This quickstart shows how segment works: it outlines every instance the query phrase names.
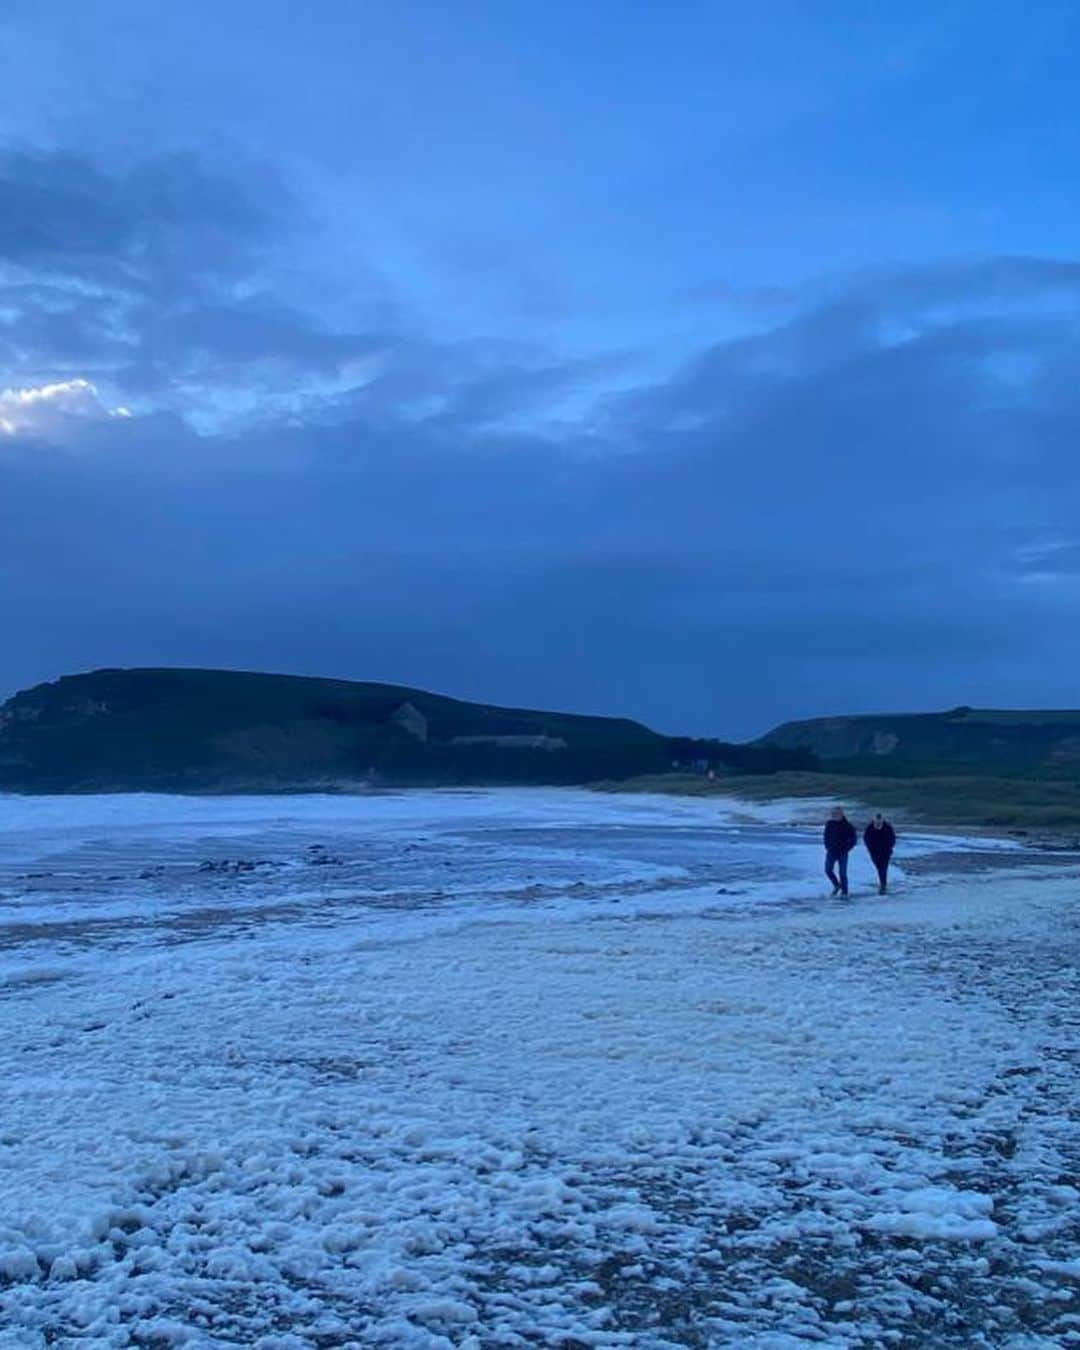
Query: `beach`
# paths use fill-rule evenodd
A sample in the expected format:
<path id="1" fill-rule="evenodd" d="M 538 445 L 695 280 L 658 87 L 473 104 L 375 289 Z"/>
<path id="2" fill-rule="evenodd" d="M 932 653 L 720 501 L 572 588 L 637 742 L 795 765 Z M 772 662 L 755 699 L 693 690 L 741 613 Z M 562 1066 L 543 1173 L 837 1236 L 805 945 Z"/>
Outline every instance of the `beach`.
<path id="1" fill-rule="evenodd" d="M 0 1346 L 449 1347 L 971 1346 L 1049 1347 L 1080 1343 L 1080 1131 L 1076 1123 L 1080 858 L 984 839 L 902 835 L 894 893 L 879 898 L 861 845 L 849 902 L 828 899 L 817 834 L 794 809 L 543 789 L 299 799 L 0 798 L 0 1036 L 5 1071 L 0 1156 Z"/>

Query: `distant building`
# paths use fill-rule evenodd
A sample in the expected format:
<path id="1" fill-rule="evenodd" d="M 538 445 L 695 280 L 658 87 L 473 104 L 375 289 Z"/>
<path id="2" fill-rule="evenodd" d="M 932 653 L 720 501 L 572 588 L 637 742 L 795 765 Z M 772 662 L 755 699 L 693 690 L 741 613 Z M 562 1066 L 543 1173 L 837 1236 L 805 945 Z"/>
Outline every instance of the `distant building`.
<path id="1" fill-rule="evenodd" d="M 671 766 L 673 770 L 693 774 L 707 775 L 715 778 L 715 763 L 705 758 L 697 757 L 686 761 L 675 759 L 671 759 Z"/>

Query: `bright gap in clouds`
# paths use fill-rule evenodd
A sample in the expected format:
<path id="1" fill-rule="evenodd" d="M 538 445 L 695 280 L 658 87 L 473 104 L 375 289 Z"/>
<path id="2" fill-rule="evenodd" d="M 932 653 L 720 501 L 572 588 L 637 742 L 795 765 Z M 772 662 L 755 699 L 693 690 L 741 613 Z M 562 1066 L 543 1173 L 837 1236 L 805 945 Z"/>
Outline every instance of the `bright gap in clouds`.
<path id="1" fill-rule="evenodd" d="M 54 430 L 71 418 L 99 420 L 110 417 L 131 417 L 131 410 L 123 405 L 110 408 L 103 401 L 99 390 L 91 381 L 80 378 L 40 385 L 0 390 L 0 432 L 10 436 Z"/>

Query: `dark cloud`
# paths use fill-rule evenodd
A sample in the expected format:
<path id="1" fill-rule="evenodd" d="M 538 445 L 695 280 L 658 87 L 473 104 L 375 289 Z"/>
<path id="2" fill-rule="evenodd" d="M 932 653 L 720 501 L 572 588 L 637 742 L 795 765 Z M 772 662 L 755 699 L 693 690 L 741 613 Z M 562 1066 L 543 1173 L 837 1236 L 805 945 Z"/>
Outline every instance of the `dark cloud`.
<path id="1" fill-rule="evenodd" d="M 1080 289 L 1080 260 L 1013 255 L 936 263 L 900 268 L 870 270 L 852 289 L 874 303 L 894 310 L 908 306 L 918 309 L 940 305 L 974 304 L 983 307 L 1017 303 L 1029 304 L 1041 297 L 1063 296 L 1075 298 Z"/>
<path id="2" fill-rule="evenodd" d="M 385 295 L 352 308 L 371 322 L 346 326 L 280 297 L 273 285 L 272 259 L 298 219 L 296 207 L 272 173 L 240 165 L 210 166 L 194 155 L 157 156 L 117 170 L 84 156 L 9 152 L 0 157 L 0 260 L 8 284 L 0 284 L 0 357 L 8 383 L 40 383 L 76 375 L 107 385 L 119 398 L 188 411 L 204 426 L 258 400 L 268 417 L 288 408 L 308 416 L 428 419 L 465 431 L 523 416 L 552 401 L 587 394 L 590 381 L 617 365 L 617 359 L 563 360 L 532 344 L 486 341 L 433 342 L 415 331 L 408 335 L 373 318 L 386 315 Z"/>
<path id="3" fill-rule="evenodd" d="M 1041 310 L 1043 283 L 1035 268 L 1027 307 L 992 317 L 940 312 L 938 289 L 920 311 L 911 301 L 926 279 L 851 292 L 755 337 L 715 344 L 673 376 L 542 434 L 510 429 L 588 374 L 575 362 L 525 362 L 516 348 L 455 348 L 388 338 L 367 351 L 382 372 L 357 391 L 320 400 L 306 416 L 265 421 L 237 435 L 195 435 L 180 419 L 95 422 L 78 452 L 11 440 L 0 456 L 0 602 L 25 640 L 8 665 L 8 684 L 85 664 L 145 661 L 242 663 L 413 681 L 473 696 L 635 713 L 668 728 L 746 734 L 784 716 L 846 708 L 992 702 L 1028 687 L 1031 701 L 1068 702 L 1066 673 L 1080 655 L 1071 612 L 1079 486 L 1073 468 L 1080 404 L 1065 398 L 1056 372 L 1075 365 L 1077 337 L 1070 323 Z M 176 346 L 229 362 L 273 359 L 301 331 L 335 363 L 334 339 L 298 316 L 253 306 L 242 325 L 201 310 Z M 1008 365 L 1022 352 L 1024 379 Z"/>
<path id="4" fill-rule="evenodd" d="M 353 345 L 313 329 L 311 320 L 276 303 L 222 298 L 240 283 L 248 293 L 266 260 L 298 219 L 297 208 L 270 172 L 238 163 L 215 169 L 193 154 L 158 155 L 121 170 L 85 156 L 8 150 L 0 156 L 0 264 L 6 284 L 0 285 L 0 355 L 8 382 L 46 379 L 69 373 L 111 381 L 122 392 L 138 393 L 188 376 L 211 360 L 226 358 L 237 368 L 273 360 L 321 369 Z"/>
<path id="5" fill-rule="evenodd" d="M 1074 299 L 1080 291 L 1080 263 L 1073 259 L 1013 255 L 996 257 L 953 260 L 904 266 L 867 268 L 856 275 L 819 278 L 791 285 L 748 285 L 720 277 L 683 290 L 681 298 L 697 303 L 740 311 L 766 320 L 782 312 L 817 311 L 837 303 L 900 319 L 909 311 L 920 313 L 935 307 L 975 306 L 985 308 L 1030 304 L 1035 300 Z"/>
<path id="6" fill-rule="evenodd" d="M 183 272 L 184 276 L 225 274 L 248 262 L 252 245 L 278 229 L 291 206 L 282 188 L 267 174 L 245 174 L 235 165 L 229 174 L 211 171 L 193 154 L 162 155 L 142 161 L 127 171 L 109 171 L 83 155 L 8 150 L 0 156 L 0 257 L 6 261 L 49 268 L 62 275 L 73 274 L 85 284 L 88 275 L 123 276 L 134 286 L 160 286 L 161 278 Z"/>

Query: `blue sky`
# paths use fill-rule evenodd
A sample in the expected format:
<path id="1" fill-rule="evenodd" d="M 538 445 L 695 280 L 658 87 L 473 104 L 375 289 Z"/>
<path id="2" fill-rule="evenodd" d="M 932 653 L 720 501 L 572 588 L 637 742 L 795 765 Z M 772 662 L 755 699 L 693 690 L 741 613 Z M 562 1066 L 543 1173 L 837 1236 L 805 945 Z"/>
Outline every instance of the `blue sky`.
<path id="1" fill-rule="evenodd" d="M 663 729 L 742 737 L 792 715 L 958 704 L 1075 705 L 1077 538 L 1078 97 L 1073 90 L 1080 12 L 1067 3 L 565 5 L 284 3 L 6 3 L 0 28 L 0 576 L 0 692 L 92 665 L 228 665 L 401 681 L 478 699 L 634 715 Z"/>

